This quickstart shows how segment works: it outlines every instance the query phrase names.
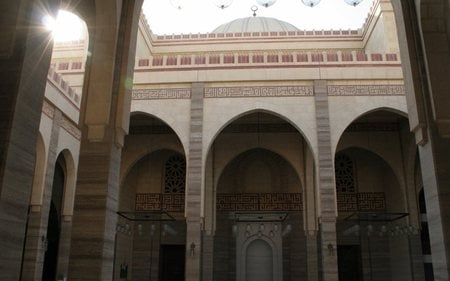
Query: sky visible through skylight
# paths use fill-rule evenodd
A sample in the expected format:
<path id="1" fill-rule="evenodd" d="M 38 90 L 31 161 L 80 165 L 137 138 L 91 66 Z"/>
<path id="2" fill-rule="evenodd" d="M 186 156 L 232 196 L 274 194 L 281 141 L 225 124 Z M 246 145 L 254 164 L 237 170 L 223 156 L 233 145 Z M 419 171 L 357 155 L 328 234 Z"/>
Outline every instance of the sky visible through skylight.
<path id="1" fill-rule="evenodd" d="M 177 9 L 171 5 L 170 0 L 145 0 L 143 7 L 143 11 L 153 33 L 161 35 L 166 34 L 185 34 L 206 33 L 210 32 L 220 25 L 231 21 L 235 19 L 252 16 L 251 6 L 257 5 L 257 16 L 275 18 L 292 24 L 301 30 L 356 29 L 361 28 L 373 4 L 373 0 L 365 0 L 355 7 L 349 5 L 342 0 L 323 0 L 316 6 L 312 8 L 304 5 L 301 0 L 278 0 L 274 5 L 267 8 L 260 6 L 256 4 L 256 0 L 234 0 L 231 6 L 223 10 L 215 6 L 213 0 L 177 0 L 180 2 L 185 2 L 185 7 L 181 9 Z"/>

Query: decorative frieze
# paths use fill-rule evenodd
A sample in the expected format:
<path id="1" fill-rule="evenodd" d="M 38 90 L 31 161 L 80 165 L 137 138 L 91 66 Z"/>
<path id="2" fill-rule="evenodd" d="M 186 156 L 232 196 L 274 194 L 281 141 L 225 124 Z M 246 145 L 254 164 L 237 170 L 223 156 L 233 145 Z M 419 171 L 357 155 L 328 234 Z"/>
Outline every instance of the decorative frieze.
<path id="1" fill-rule="evenodd" d="M 184 212 L 184 207 L 185 195 L 180 193 L 176 194 L 149 193 L 141 193 L 137 194 L 136 193 L 135 211 L 155 211 L 178 212 Z"/>
<path id="2" fill-rule="evenodd" d="M 244 97 L 288 97 L 309 96 L 313 96 L 313 86 L 272 86 L 274 87 L 265 86 L 255 87 L 213 87 L 205 88 L 204 98 L 221 98 Z"/>
<path id="3" fill-rule="evenodd" d="M 345 212 L 368 211 L 386 211 L 386 205 L 385 194 L 382 192 L 371 193 L 367 192 L 363 193 L 343 193 L 337 192 L 337 203 L 339 212 Z"/>
<path id="4" fill-rule="evenodd" d="M 348 132 L 393 132 L 398 131 L 400 130 L 399 125 L 398 123 L 390 123 L 374 122 L 370 122 L 360 123 L 356 122 L 349 125 L 346 130 Z"/>
<path id="5" fill-rule="evenodd" d="M 250 193 L 246 194 L 218 194 L 217 197 L 216 206 L 217 210 L 222 211 L 252 211 L 259 210 L 259 197 L 257 193 Z"/>
<path id="6" fill-rule="evenodd" d="M 43 113 L 47 116 L 52 119 L 54 118 L 55 111 L 55 107 L 51 105 L 45 100 L 44 100 L 43 104 L 42 113 Z"/>
<path id="7" fill-rule="evenodd" d="M 79 128 L 70 120 L 66 117 L 64 115 L 61 121 L 61 127 L 78 140 L 81 140 L 81 132 Z"/>
<path id="8" fill-rule="evenodd" d="M 328 95 L 331 96 L 401 96 L 405 95 L 405 89 L 404 85 L 328 85 Z"/>
<path id="9" fill-rule="evenodd" d="M 173 89 L 136 89 L 132 91 L 132 99 L 137 100 L 145 100 L 166 99 L 190 99 L 191 97 L 191 89 L 189 88 L 175 88 Z"/>
<path id="10" fill-rule="evenodd" d="M 248 193 L 246 194 L 218 194 L 216 206 L 218 211 L 301 211 L 303 207 L 302 193 Z"/>
<path id="11" fill-rule="evenodd" d="M 186 195 L 178 193 L 180 194 L 162 194 L 162 210 L 169 212 L 182 212 L 184 211 L 185 201 L 185 196 Z"/>
<path id="12" fill-rule="evenodd" d="M 357 194 L 355 193 L 337 193 L 337 203 L 338 211 L 343 212 L 353 212 L 358 210 L 358 205 Z"/>
<path id="13" fill-rule="evenodd" d="M 304 38 L 309 38 L 312 36 L 314 37 L 325 38 L 328 36 L 334 36 L 331 38 L 340 37 L 347 38 L 350 36 L 357 38 L 361 37 L 362 31 L 356 30 L 326 30 L 306 31 L 301 30 L 297 31 L 292 31 L 286 32 L 287 31 L 256 32 L 235 32 L 219 33 L 197 34 L 186 34 L 164 35 L 155 35 L 154 39 L 159 43 L 166 41 L 195 41 L 208 39 L 223 38 L 247 38 L 245 39 L 253 38 L 257 39 L 267 37 L 272 38 L 277 37 L 281 39 L 300 40 L 304 40 Z"/>
<path id="14" fill-rule="evenodd" d="M 137 211 L 161 211 L 162 202 L 161 201 L 162 194 L 158 193 L 145 193 L 143 194 L 136 194 L 135 209 Z"/>
<path id="15" fill-rule="evenodd" d="M 359 193 L 357 194 L 358 202 L 358 211 L 385 211 L 386 209 L 386 205 L 385 194 L 381 192 L 377 192 L 379 193 Z"/>
<path id="16" fill-rule="evenodd" d="M 216 202 L 216 207 L 217 211 L 233 212 L 252 211 L 252 212 L 259 211 L 267 212 L 274 211 L 303 211 L 303 202 L 302 193 L 259 193 L 227 194 L 223 193 L 217 195 Z M 179 193 L 140 193 L 136 194 L 135 211 L 147 211 L 184 212 L 185 202 L 185 194 Z M 385 194 L 381 192 L 377 193 L 365 193 L 337 193 L 337 202 L 339 212 L 374 211 L 386 211 L 386 205 Z"/>

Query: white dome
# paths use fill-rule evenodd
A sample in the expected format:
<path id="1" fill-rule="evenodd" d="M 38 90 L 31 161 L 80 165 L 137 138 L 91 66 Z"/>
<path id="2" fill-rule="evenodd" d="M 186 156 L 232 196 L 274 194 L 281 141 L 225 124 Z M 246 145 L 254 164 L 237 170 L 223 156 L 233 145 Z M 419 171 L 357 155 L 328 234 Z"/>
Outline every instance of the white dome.
<path id="1" fill-rule="evenodd" d="M 299 29 L 293 25 L 283 21 L 274 18 L 260 17 L 248 17 L 246 18 L 237 19 L 232 21 L 221 25 L 212 31 L 212 33 L 229 33 L 252 32 L 278 32 L 299 31 Z"/>

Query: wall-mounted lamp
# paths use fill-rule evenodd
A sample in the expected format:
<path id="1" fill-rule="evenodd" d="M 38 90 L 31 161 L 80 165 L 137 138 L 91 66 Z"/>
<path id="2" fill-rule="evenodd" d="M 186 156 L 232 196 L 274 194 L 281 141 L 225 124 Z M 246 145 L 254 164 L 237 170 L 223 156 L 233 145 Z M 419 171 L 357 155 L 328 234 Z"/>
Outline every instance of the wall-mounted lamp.
<path id="1" fill-rule="evenodd" d="M 195 256 L 195 248 L 196 246 L 194 242 L 192 242 L 190 246 L 190 256 L 193 257 Z"/>

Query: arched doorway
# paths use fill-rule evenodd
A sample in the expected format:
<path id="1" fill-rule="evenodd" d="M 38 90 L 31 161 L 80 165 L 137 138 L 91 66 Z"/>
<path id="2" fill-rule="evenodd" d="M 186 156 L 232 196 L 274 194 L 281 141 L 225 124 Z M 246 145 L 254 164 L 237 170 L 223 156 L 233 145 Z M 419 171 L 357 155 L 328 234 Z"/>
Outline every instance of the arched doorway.
<path id="1" fill-rule="evenodd" d="M 160 119 L 144 114 L 134 114 L 131 119 L 130 130 L 130 135 L 126 137 L 122 165 L 123 169 L 119 199 L 119 214 L 116 231 L 114 271 L 114 280 L 121 280 L 126 278 L 136 280 L 184 280 L 186 237 L 186 224 L 184 215 L 186 176 L 186 161 L 181 143 L 174 131 Z"/>
<path id="2" fill-rule="evenodd" d="M 57 280 L 58 255 L 60 239 L 61 223 L 61 216 L 64 191 L 66 180 L 66 167 L 64 157 L 60 155 L 55 165 L 53 180 L 49 214 L 48 217 L 47 232 L 44 263 L 42 276 L 42 280 Z"/>
<path id="3" fill-rule="evenodd" d="M 418 227 L 413 219 L 417 214 L 410 212 L 415 209 L 408 206 L 412 203 L 407 192 L 415 192 L 415 187 L 409 185 L 405 172 L 410 166 L 414 166 L 406 156 L 413 152 L 410 147 L 415 147 L 414 138 L 410 133 L 407 119 L 400 115 L 386 110 L 378 110 L 362 116 L 349 125 L 340 139 L 335 156 L 335 173 L 338 213 L 337 235 L 338 249 L 339 280 L 413 280 L 419 276 L 411 266 L 411 261 L 416 250 Z"/>
<path id="4" fill-rule="evenodd" d="M 271 254 L 265 257 L 271 260 L 271 280 L 296 279 L 306 278 L 307 272 L 306 262 L 307 257 L 302 194 L 305 188 L 306 152 L 309 148 L 301 134 L 291 125 L 280 117 L 264 112 L 255 112 L 243 116 L 226 126 L 215 140 L 209 153 L 206 168 L 209 173 L 206 178 L 212 179 L 213 185 L 205 188 L 214 190 L 214 224 L 215 230 L 213 240 L 213 277 L 214 281 L 225 280 L 247 280 L 249 270 L 255 273 L 260 265 L 250 265 L 245 262 L 249 259 L 253 261 L 251 254 L 260 250 L 267 254 L 266 247 L 260 246 L 269 242 Z M 255 249 L 248 244 L 259 239 L 264 241 L 254 242 Z"/>

